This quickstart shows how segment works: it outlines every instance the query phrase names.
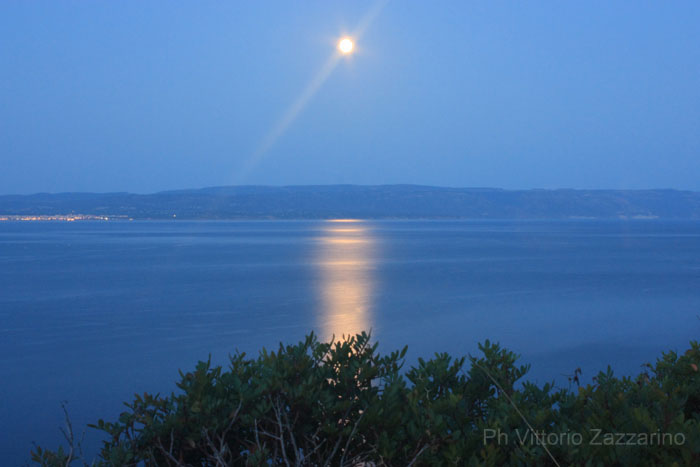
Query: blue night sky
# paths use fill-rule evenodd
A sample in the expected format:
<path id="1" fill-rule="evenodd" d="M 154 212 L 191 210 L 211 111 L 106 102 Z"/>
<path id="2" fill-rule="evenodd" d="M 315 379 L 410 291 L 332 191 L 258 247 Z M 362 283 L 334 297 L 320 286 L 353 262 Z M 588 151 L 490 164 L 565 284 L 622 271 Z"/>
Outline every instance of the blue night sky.
<path id="1" fill-rule="evenodd" d="M 317 78 L 334 53 L 337 41 L 377 11 L 376 1 L 243 2 L 57 1 L 4 0 L 0 5 L 0 193 L 83 191 L 125 191 L 142 192 L 232 184 L 376 184 L 397 183 L 514 188 L 674 188 L 700 190 L 700 1 L 480 2 L 389 1 L 357 40 L 355 54 L 340 58 L 324 80 Z M 280 132 L 275 130 L 315 79 L 320 83 Z"/>

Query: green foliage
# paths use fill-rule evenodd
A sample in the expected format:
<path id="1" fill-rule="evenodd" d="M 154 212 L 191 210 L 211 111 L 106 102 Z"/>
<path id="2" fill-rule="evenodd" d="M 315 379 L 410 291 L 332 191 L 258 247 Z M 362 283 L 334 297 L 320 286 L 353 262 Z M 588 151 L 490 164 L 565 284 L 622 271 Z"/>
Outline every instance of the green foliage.
<path id="1" fill-rule="evenodd" d="M 480 357 L 455 358 L 443 353 L 403 371 L 406 348 L 381 357 L 365 332 L 344 341 L 320 344 L 312 334 L 297 345 L 280 346 L 276 352 L 263 349 L 256 359 L 239 352 L 231 357 L 229 370 L 201 361 L 192 372 L 180 374 L 179 391 L 168 396 L 137 394 L 116 422 L 99 421 L 92 426 L 108 434 L 96 465 L 195 465 L 200 466 L 251 465 L 588 465 L 700 465 L 700 346 L 695 341 L 683 356 L 668 352 L 636 378 L 616 378 L 610 369 L 599 374 L 590 385 L 566 389 L 547 384 L 541 387 L 521 381 L 530 367 L 516 365 L 518 356 L 489 341 L 480 346 Z M 75 460 L 71 429 L 68 448 L 53 452 L 38 448 L 32 453 L 33 460 L 45 466 L 69 465 Z"/>

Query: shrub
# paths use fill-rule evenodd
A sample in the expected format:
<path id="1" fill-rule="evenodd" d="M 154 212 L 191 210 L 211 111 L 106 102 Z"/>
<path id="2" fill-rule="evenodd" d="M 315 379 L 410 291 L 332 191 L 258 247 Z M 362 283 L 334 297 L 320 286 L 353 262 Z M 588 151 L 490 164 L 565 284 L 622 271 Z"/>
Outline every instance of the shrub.
<path id="1" fill-rule="evenodd" d="M 280 346 L 276 352 L 262 351 L 256 359 L 239 352 L 232 356 L 227 370 L 208 361 L 199 363 L 193 372 L 180 373 L 179 391 L 168 396 L 137 394 L 116 422 L 98 421 L 93 427 L 107 434 L 96 465 L 186 465 L 209 466 L 244 465 L 570 465 L 700 465 L 700 347 L 695 341 L 684 355 L 668 352 L 636 378 L 616 378 L 609 367 L 586 386 L 559 389 L 548 383 L 540 387 L 522 380 L 529 368 L 516 365 L 517 355 L 488 341 L 479 346 L 482 356 L 455 358 L 443 353 L 403 371 L 405 348 L 382 357 L 366 332 L 342 341 L 320 344 L 312 334 L 296 345 Z M 31 459 L 43 465 L 69 465 L 74 462 L 71 434 L 68 448 L 51 451 L 36 448 Z"/>

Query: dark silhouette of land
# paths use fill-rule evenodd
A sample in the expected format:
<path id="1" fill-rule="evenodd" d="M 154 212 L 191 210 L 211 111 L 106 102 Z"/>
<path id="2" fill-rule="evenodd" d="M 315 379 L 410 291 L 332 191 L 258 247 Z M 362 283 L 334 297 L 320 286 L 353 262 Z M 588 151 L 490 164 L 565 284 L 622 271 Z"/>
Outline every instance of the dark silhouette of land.
<path id="1" fill-rule="evenodd" d="M 152 194 L 108 193 L 68 193 L 0 196 L 0 215 L 43 216 L 75 214 L 142 219 L 278 219 L 374 218 L 493 219 L 644 218 L 679 219 L 700 219 L 700 192 L 669 190 L 587 190 L 557 189 L 507 190 L 487 188 L 452 188 L 410 185 L 359 186 L 355 185 L 276 186 L 256 186 L 218 187 L 159 192 Z"/>

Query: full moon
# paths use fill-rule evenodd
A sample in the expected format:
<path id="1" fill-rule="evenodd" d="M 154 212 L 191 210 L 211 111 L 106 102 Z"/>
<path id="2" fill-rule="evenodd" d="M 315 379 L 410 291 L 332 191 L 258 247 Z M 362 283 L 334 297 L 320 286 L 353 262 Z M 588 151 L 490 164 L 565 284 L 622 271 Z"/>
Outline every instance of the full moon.
<path id="1" fill-rule="evenodd" d="M 348 38 L 344 38 L 339 41 L 338 46 L 339 51 L 344 54 L 349 54 L 353 51 L 354 45 L 351 39 Z"/>

